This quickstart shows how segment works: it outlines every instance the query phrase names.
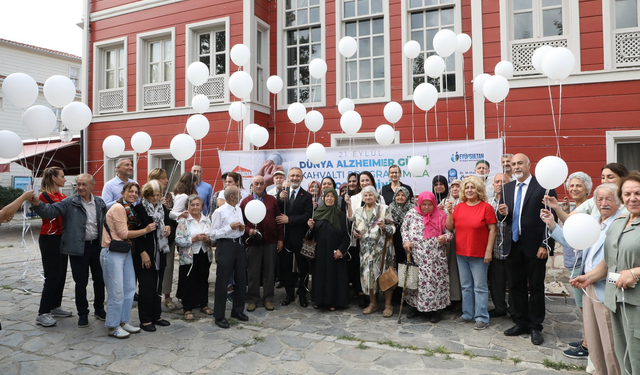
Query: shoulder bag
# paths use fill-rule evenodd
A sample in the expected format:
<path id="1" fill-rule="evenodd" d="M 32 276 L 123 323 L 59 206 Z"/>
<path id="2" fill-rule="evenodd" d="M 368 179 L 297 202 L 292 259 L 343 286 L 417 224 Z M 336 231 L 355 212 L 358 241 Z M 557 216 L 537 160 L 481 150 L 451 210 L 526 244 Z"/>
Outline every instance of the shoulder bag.
<path id="1" fill-rule="evenodd" d="M 418 289 L 418 267 L 412 262 L 410 258 L 411 254 L 407 254 L 407 262 L 404 264 L 398 264 L 398 277 L 399 281 L 398 286 L 409 290 L 414 290 Z"/>
<path id="2" fill-rule="evenodd" d="M 312 260 L 316 258 L 315 257 L 316 247 L 317 243 L 311 239 L 309 239 L 310 235 L 310 230 L 309 230 L 303 239 L 302 247 L 300 253 L 303 256 L 307 258 Z"/>
<path id="3" fill-rule="evenodd" d="M 128 253 L 131 249 L 132 245 L 130 241 L 127 241 L 113 240 L 110 230 L 107 224 L 105 218 L 105 222 L 104 225 L 111 240 L 110 243 L 109 247 L 109 251 L 121 253 Z"/>
<path id="4" fill-rule="evenodd" d="M 393 265 L 390 265 L 381 275 L 378 280 L 379 286 L 382 291 L 386 291 L 394 287 L 398 284 L 398 276 Z M 384 267 L 386 256 L 388 241 L 391 236 L 385 236 L 384 248 L 382 255 L 382 263 L 381 267 Z"/>

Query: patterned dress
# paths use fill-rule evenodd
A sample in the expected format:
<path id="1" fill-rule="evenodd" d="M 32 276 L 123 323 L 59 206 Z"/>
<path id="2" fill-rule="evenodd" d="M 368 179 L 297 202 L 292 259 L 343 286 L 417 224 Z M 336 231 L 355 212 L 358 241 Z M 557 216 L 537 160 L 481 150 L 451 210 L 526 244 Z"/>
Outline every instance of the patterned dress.
<path id="1" fill-rule="evenodd" d="M 414 247 L 411 254 L 413 262 L 419 267 L 418 290 L 405 290 L 405 299 L 408 304 L 416 308 L 421 312 L 429 312 L 444 309 L 450 304 L 450 289 L 447 257 L 445 244 L 441 245 L 437 243 L 437 237 L 423 238 L 425 229 L 423 218 L 416 210 L 412 209 L 407 213 L 401 229 L 403 242 L 409 241 L 413 243 Z M 443 233 L 448 243 L 453 238 L 453 234 L 443 227 Z"/>
<path id="2" fill-rule="evenodd" d="M 358 230 L 362 236 L 360 243 L 360 258 L 361 280 L 362 291 L 366 294 L 374 293 L 378 291 L 378 277 L 390 266 L 395 266 L 395 257 L 392 234 L 396 231 L 391 215 L 388 211 L 386 206 L 382 206 L 376 203 L 372 212 L 367 213 L 366 206 L 360 207 L 354 212 L 355 219 L 354 230 Z M 386 254 L 384 264 L 382 264 L 382 254 L 385 241 L 385 237 L 388 237 Z M 383 230 L 376 224 L 382 217 L 386 223 Z"/>

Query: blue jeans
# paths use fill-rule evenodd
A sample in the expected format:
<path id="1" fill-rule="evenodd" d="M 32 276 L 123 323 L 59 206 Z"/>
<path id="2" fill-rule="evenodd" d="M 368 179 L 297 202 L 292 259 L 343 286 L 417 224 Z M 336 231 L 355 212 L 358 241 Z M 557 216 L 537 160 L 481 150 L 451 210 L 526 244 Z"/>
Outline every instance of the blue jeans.
<path id="1" fill-rule="evenodd" d="M 487 280 L 488 264 L 484 264 L 484 258 L 463 256 L 457 255 L 457 259 L 462 290 L 462 309 L 463 313 L 462 317 L 467 320 L 481 321 L 485 323 L 489 323 L 488 304 L 488 289 Z"/>
<path id="2" fill-rule="evenodd" d="M 128 323 L 130 317 L 136 285 L 135 274 L 131 252 L 125 253 L 121 253 L 109 251 L 108 248 L 103 248 L 100 257 L 100 261 L 102 266 L 104 279 L 108 296 L 107 301 L 107 313 L 105 327 L 112 328 L 118 327 L 122 323 Z"/>

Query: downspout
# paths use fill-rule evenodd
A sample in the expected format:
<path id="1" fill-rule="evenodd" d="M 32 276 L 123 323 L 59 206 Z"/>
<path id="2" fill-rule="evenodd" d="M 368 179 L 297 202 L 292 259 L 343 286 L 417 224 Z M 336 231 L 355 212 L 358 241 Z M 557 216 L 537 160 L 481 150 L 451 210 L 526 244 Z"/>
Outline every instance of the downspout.
<path id="1" fill-rule="evenodd" d="M 81 102 L 88 105 L 88 89 L 89 71 L 90 39 L 90 12 L 91 0 L 86 0 L 83 4 L 83 39 L 82 66 L 83 76 L 81 88 Z M 88 173 L 88 154 L 87 137 L 88 127 L 81 131 L 81 149 L 82 147 L 81 164 L 82 166 L 81 173 Z"/>

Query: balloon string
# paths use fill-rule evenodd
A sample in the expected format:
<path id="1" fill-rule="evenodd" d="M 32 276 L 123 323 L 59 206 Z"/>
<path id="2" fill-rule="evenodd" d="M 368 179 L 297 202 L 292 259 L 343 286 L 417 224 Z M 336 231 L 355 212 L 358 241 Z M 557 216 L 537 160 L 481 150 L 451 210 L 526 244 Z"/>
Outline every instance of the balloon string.
<path id="1" fill-rule="evenodd" d="M 561 130 L 561 126 L 562 106 L 562 83 L 560 80 L 559 87 L 559 105 L 558 126 L 558 133 L 557 140 L 558 138 L 557 145 L 558 149 L 557 150 L 557 155 L 560 159 L 561 158 L 561 154 L 559 140 L 559 135 Z"/>
<path id="2" fill-rule="evenodd" d="M 449 91 L 447 77 L 447 66 L 448 56 L 446 60 L 445 58 L 445 70 L 443 78 L 445 86 L 445 98 L 447 114 L 446 118 L 447 126 L 447 142 L 450 143 L 450 132 L 449 111 L 449 94 L 448 96 Z M 437 117 L 436 119 L 436 127 L 437 125 Z M 463 71 L 463 75 L 464 77 L 464 73 Z"/>
<path id="3" fill-rule="evenodd" d="M 438 125 L 437 127 L 438 120 L 437 122 L 438 117 L 437 106 L 437 102 L 435 103 L 433 109 L 434 107 L 435 125 L 436 141 L 437 143 L 439 139 L 438 134 Z M 425 134 L 427 130 L 426 127 L 426 120 L 425 121 Z M 426 115 L 425 118 L 426 119 Z"/>
<path id="4" fill-rule="evenodd" d="M 274 94 L 273 103 L 273 113 L 274 137 L 274 149 L 278 148 L 277 147 L 277 143 L 276 139 L 277 135 L 276 126 L 276 115 L 277 111 L 276 104 L 276 98 L 277 94 Z"/>
<path id="5" fill-rule="evenodd" d="M 559 157 L 560 149 L 558 131 L 557 129 L 555 116 L 553 103 L 552 98 L 550 79 L 548 77 L 548 87 L 550 103 L 551 110 L 552 114 L 552 118 L 554 129 L 555 136 L 556 140 L 557 149 L 556 152 L 556 156 Z"/>
<path id="6" fill-rule="evenodd" d="M 465 123 L 465 133 L 466 143 L 467 153 L 469 153 L 469 145 L 468 124 L 468 110 L 467 106 L 466 85 L 464 71 L 464 57 L 463 55 L 462 62 L 462 68 L 463 86 L 462 84 L 463 92 L 464 111 Z M 473 91 L 472 89 L 472 93 L 473 95 Z"/>

